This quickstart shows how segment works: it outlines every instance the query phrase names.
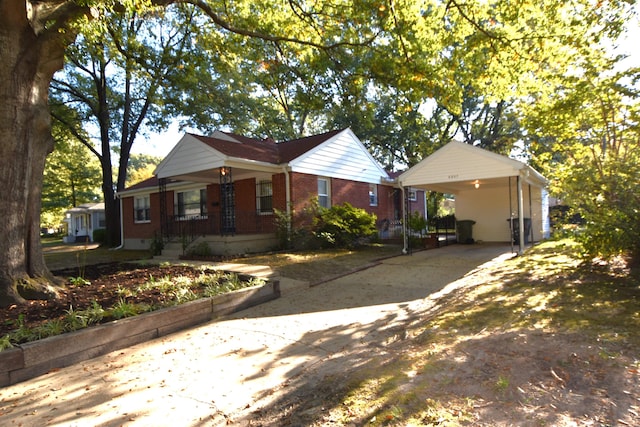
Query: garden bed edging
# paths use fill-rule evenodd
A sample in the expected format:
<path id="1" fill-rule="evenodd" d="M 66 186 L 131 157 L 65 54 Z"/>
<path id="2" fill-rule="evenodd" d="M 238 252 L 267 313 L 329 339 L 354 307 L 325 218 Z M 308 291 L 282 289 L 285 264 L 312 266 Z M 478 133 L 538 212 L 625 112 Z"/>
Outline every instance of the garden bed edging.
<path id="1" fill-rule="evenodd" d="M 235 291 L 209 298 L 205 298 L 123 319 L 117 320 L 83 329 L 19 345 L 14 348 L 0 352 L 0 388 L 27 380 L 46 373 L 54 369 L 58 369 L 120 349 L 173 333 L 280 297 L 280 284 L 278 280 L 269 280 L 266 284 Z"/>

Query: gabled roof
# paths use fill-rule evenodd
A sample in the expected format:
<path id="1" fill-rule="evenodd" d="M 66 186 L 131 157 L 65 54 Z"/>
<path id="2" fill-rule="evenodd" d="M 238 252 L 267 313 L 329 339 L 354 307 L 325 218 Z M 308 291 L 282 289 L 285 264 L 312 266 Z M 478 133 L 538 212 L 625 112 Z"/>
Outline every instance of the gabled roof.
<path id="1" fill-rule="evenodd" d="M 313 149 L 332 138 L 336 135 L 344 131 L 345 129 L 336 130 L 322 134 L 297 139 L 289 141 L 282 142 L 278 144 L 279 158 L 279 163 L 289 162 L 295 159 Z"/>
<path id="2" fill-rule="evenodd" d="M 468 186 L 475 181 L 490 180 L 518 176 L 523 177 L 528 184 L 544 187 L 548 181 L 539 173 L 523 162 L 464 143 L 457 141 L 452 141 L 400 175 L 397 179 L 401 185 L 407 187 L 411 186 L 428 188 L 440 191 L 447 188 L 449 192 L 458 185 Z"/>
<path id="3" fill-rule="evenodd" d="M 213 177 L 213 171 L 223 166 L 232 166 L 235 170 L 256 171 L 271 173 L 281 171 L 283 166 L 290 166 L 292 171 L 369 182 L 379 182 L 382 177 L 387 178 L 387 174 L 379 165 L 350 129 L 342 129 L 321 134 L 277 143 L 271 139 L 256 139 L 219 131 L 209 136 L 203 136 L 186 133 L 156 169 L 155 174 L 160 178 L 170 178 L 210 182 Z"/>
<path id="4" fill-rule="evenodd" d="M 189 134 L 193 137 L 228 157 L 239 158 L 264 162 L 278 164 L 279 162 L 278 148 L 276 143 L 271 139 L 260 140 L 232 135 L 237 142 L 214 137 L 209 137 L 191 134 Z"/>
<path id="5" fill-rule="evenodd" d="M 84 213 L 97 212 L 104 211 L 105 207 L 104 203 L 100 202 L 101 203 L 87 203 L 71 208 L 66 211 L 68 213 Z"/>

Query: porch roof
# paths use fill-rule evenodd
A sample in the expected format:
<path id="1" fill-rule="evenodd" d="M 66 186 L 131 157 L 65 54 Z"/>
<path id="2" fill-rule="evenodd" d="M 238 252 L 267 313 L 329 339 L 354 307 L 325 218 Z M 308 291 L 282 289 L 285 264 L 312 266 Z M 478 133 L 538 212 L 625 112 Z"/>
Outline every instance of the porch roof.
<path id="1" fill-rule="evenodd" d="M 481 188 L 503 187 L 508 185 L 508 177 L 521 177 L 525 183 L 538 187 L 544 187 L 548 184 L 546 178 L 527 164 L 511 158 L 491 152 L 481 148 L 457 141 L 452 141 L 400 175 L 397 180 L 403 187 L 415 187 L 448 194 L 456 194 L 462 191 L 470 189 L 477 185 Z"/>
<path id="2" fill-rule="evenodd" d="M 83 213 L 87 214 L 93 212 L 97 212 L 104 211 L 105 207 L 104 203 L 85 203 L 67 210 L 66 213 Z"/>

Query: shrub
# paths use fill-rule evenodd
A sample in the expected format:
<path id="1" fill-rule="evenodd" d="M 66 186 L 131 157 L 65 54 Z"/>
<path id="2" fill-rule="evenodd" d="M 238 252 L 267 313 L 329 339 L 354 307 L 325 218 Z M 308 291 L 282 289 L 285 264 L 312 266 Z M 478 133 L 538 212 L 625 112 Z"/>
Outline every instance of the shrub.
<path id="1" fill-rule="evenodd" d="M 287 213 L 286 211 L 281 211 L 277 209 L 274 209 L 274 220 L 276 228 L 276 235 L 278 239 L 279 245 L 281 249 L 286 249 L 291 247 L 292 237 L 291 222 L 292 224 L 292 215 Z"/>
<path id="2" fill-rule="evenodd" d="M 428 222 L 420 212 L 415 211 L 408 217 L 408 224 L 410 231 L 411 229 L 412 234 L 416 234 L 421 236 L 424 235 L 427 230 Z"/>
<path id="3" fill-rule="evenodd" d="M 101 244 L 105 242 L 106 240 L 106 229 L 97 229 L 93 231 L 93 242 L 99 243 Z"/>
<path id="4" fill-rule="evenodd" d="M 164 241 L 161 235 L 157 233 L 155 233 L 153 238 L 150 244 L 150 248 L 149 249 L 151 253 L 151 255 L 161 255 L 162 251 L 164 248 Z"/>
<path id="5" fill-rule="evenodd" d="M 212 249 L 206 241 L 202 241 L 198 243 L 189 247 L 186 252 L 186 256 L 208 257 L 212 257 L 213 253 Z"/>
<path id="6" fill-rule="evenodd" d="M 363 209 L 354 207 L 347 202 L 340 205 L 335 205 L 328 209 L 320 209 L 317 224 L 314 234 L 323 242 L 328 246 L 341 247 L 352 247 L 357 246 L 367 239 L 369 239 L 377 233 L 376 225 L 376 215 L 370 214 Z"/>

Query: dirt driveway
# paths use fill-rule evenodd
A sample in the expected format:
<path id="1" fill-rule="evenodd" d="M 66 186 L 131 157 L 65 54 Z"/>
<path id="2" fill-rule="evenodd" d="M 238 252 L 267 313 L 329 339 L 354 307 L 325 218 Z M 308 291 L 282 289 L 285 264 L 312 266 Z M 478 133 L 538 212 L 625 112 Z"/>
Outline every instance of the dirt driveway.
<path id="1" fill-rule="evenodd" d="M 413 312 L 426 310 L 443 293 L 474 279 L 484 263 L 495 263 L 511 256 L 510 247 L 491 245 L 454 246 L 387 259 L 377 266 L 312 287 L 305 282 L 282 278 L 282 298 L 241 312 L 227 318 L 56 371 L 35 379 L 0 390 L 0 425 L 43 426 L 47 425 L 66 426 L 198 426 L 249 424 L 250 415 L 273 403 L 281 393 L 304 388 L 306 398 L 313 399 L 313 387 L 328 376 L 338 375 L 346 368 L 352 369 L 365 362 L 377 345 L 401 331 L 403 323 Z"/>

